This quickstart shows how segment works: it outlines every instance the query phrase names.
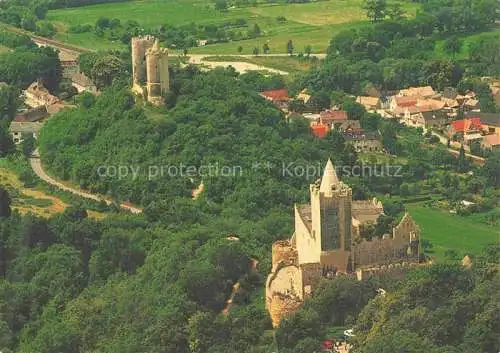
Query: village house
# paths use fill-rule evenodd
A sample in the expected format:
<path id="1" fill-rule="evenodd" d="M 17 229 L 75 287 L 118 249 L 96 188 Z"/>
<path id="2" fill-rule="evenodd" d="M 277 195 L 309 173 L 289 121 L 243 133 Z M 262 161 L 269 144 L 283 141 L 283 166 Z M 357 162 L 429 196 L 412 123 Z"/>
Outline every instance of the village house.
<path id="1" fill-rule="evenodd" d="M 40 80 L 34 82 L 24 91 L 25 99 L 25 104 L 31 107 L 36 108 L 40 106 L 48 106 L 56 103 L 60 101 L 59 98 L 53 95 L 44 87 Z"/>
<path id="2" fill-rule="evenodd" d="M 15 117 L 13 121 L 18 122 L 39 122 L 45 119 L 50 115 L 45 106 L 39 106 L 39 107 L 23 111 L 23 112 L 18 113 Z"/>
<path id="3" fill-rule="evenodd" d="M 393 96 L 390 101 L 389 109 L 393 114 L 395 116 L 401 115 L 400 116 L 404 115 L 406 109 L 413 107 L 415 107 L 418 101 L 419 97 L 397 96 Z"/>
<path id="4" fill-rule="evenodd" d="M 288 91 L 287 89 L 279 89 L 275 90 L 266 90 L 261 92 L 261 94 L 264 98 L 268 100 L 278 107 L 283 110 L 288 110 L 288 104 L 291 99 L 289 96 Z"/>
<path id="5" fill-rule="evenodd" d="M 500 132 L 496 132 L 496 133 L 484 136 L 481 142 L 481 148 L 497 153 L 500 153 Z"/>
<path id="6" fill-rule="evenodd" d="M 356 120 L 344 120 L 346 121 L 334 122 L 332 128 L 333 129 L 343 134 L 361 134 L 365 133 L 361 126 L 360 121 Z"/>
<path id="7" fill-rule="evenodd" d="M 348 120 L 348 116 L 347 112 L 340 110 L 326 110 L 321 112 L 320 113 L 320 122 L 326 125 L 330 128 L 334 128 L 334 124 L 339 122 L 346 121 Z"/>
<path id="8" fill-rule="evenodd" d="M 463 110 L 466 112 L 479 112 L 480 110 L 480 105 L 479 100 L 478 100 L 474 98 L 468 98 L 463 104 Z"/>
<path id="9" fill-rule="evenodd" d="M 12 121 L 9 128 L 12 138 L 15 144 L 19 144 L 22 143 L 24 138 L 28 135 L 32 135 L 36 139 L 43 124 L 39 122 L 22 122 Z"/>
<path id="10" fill-rule="evenodd" d="M 71 83 L 73 87 L 75 87 L 78 93 L 85 92 L 89 92 L 93 94 L 97 94 L 98 92 L 97 88 L 93 81 L 88 77 L 84 74 L 80 72 L 75 72 L 71 77 Z"/>
<path id="11" fill-rule="evenodd" d="M 326 136 L 329 131 L 334 129 L 340 131 L 342 131 L 347 128 L 355 128 L 355 126 L 359 126 L 359 122 L 355 121 L 348 120 L 347 112 L 338 110 L 326 110 L 317 114 L 311 115 L 310 120 L 312 116 L 317 119 L 312 119 L 312 120 L 310 125 L 313 133 L 316 137 L 322 138 Z"/>
<path id="12" fill-rule="evenodd" d="M 326 125 L 321 122 L 312 122 L 310 126 L 313 134 L 317 137 L 321 139 L 325 137 L 331 129 Z"/>
<path id="13" fill-rule="evenodd" d="M 436 111 L 428 111 L 422 112 L 409 116 L 409 118 L 404 120 L 404 123 L 408 126 L 417 127 L 427 128 L 425 129 L 434 128 L 440 128 L 444 126 L 447 122 L 448 118 L 445 112 L 441 111 Z"/>
<path id="14" fill-rule="evenodd" d="M 434 98 L 437 97 L 438 93 L 434 91 L 432 87 L 430 86 L 424 86 L 422 87 L 410 87 L 407 89 L 401 89 L 398 95 L 400 96 L 411 97 Z"/>
<path id="15" fill-rule="evenodd" d="M 378 97 L 363 96 L 359 96 L 356 98 L 356 102 L 364 106 L 367 111 L 369 111 L 373 112 L 381 108 L 381 99 Z"/>
<path id="16" fill-rule="evenodd" d="M 474 141 L 482 139 L 482 130 L 483 130 L 480 118 L 476 117 L 472 118 L 452 121 L 448 127 L 448 135 L 450 138 L 454 138 L 469 145 Z"/>
<path id="17" fill-rule="evenodd" d="M 364 152 L 384 152 L 383 144 L 380 140 L 380 136 L 374 132 L 362 132 L 364 133 L 343 134 L 344 138 L 347 143 L 352 145 L 357 153 Z"/>
<path id="18" fill-rule="evenodd" d="M 480 119 L 483 129 L 486 133 L 491 133 L 500 132 L 500 114 L 496 113 L 469 112 L 465 114 L 466 119 L 467 118 L 473 118 L 475 117 Z"/>
<path id="19" fill-rule="evenodd" d="M 302 100 L 304 104 L 307 104 L 309 101 L 311 97 L 312 96 L 308 94 L 308 90 L 306 89 L 304 89 L 300 92 L 299 92 L 295 98 L 298 100 Z"/>

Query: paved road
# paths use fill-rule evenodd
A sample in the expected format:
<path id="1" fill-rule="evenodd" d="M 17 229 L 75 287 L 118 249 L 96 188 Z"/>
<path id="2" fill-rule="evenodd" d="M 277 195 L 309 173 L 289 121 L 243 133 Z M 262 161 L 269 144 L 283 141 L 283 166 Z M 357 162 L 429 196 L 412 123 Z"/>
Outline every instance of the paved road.
<path id="1" fill-rule="evenodd" d="M 483 166 L 485 162 L 485 159 L 481 157 L 466 152 L 465 155 L 473 161 L 473 163 L 479 166 Z M 447 146 L 448 142 L 447 138 L 431 130 L 431 134 L 439 138 L 439 140 L 443 145 Z M 452 148 L 448 148 L 448 151 L 452 153 L 453 155 L 458 156 L 460 151 L 456 151 L 458 150 Z M 452 142 L 452 146 L 458 148 L 460 148 L 460 144 L 455 142 Z M 470 150 L 469 148 L 468 150 L 468 146 L 464 146 L 465 151 Z M 423 128 L 424 134 L 426 133 L 427 129 Z"/>
<path id="2" fill-rule="evenodd" d="M 42 167 L 40 158 L 38 156 L 35 150 L 34 156 L 30 159 L 30 163 L 33 170 L 36 175 L 41 179 L 49 184 L 54 186 L 61 190 L 74 194 L 83 198 L 90 199 L 95 201 L 100 202 L 104 201 L 107 205 L 113 204 L 111 200 L 79 189 L 67 186 L 56 180 L 47 174 Z M 142 209 L 126 204 L 120 204 L 121 208 L 135 214 L 142 213 Z"/>

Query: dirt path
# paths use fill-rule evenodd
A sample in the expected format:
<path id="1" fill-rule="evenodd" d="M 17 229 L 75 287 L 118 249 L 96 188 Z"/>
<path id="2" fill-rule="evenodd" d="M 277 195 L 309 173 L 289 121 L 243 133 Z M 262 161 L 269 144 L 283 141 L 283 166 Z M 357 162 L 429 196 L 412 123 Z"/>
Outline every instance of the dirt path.
<path id="1" fill-rule="evenodd" d="M 40 158 L 35 154 L 30 160 L 31 166 L 35 174 L 41 179 L 49 184 L 54 186 L 61 190 L 74 194 L 81 197 L 99 202 L 104 202 L 108 205 L 112 204 L 111 200 L 98 195 L 87 192 L 83 190 L 67 186 L 60 182 L 56 180 L 46 173 L 42 167 Z M 118 205 L 123 209 L 135 214 L 142 213 L 143 209 L 124 203 Z"/>
<path id="2" fill-rule="evenodd" d="M 232 66 L 237 72 L 258 71 L 266 71 L 277 74 L 284 75 L 288 75 L 289 73 L 285 71 L 275 69 L 264 66 L 246 62 L 242 61 L 208 61 L 203 59 L 207 57 L 214 55 L 203 55 L 193 54 L 189 56 L 189 63 L 197 65 L 203 65 L 213 69 L 217 67 L 227 67 Z M 236 56 L 235 54 L 230 56 Z M 243 57 L 248 57 L 246 56 L 240 56 Z"/>
<path id="3" fill-rule="evenodd" d="M 227 301 L 225 306 L 221 313 L 224 315 L 228 315 L 229 311 L 232 307 L 235 295 L 237 294 L 240 288 L 240 281 L 238 281 L 233 285 L 231 294 Z M 251 262 L 251 268 L 256 271 L 257 271 L 258 260 L 252 257 Z"/>

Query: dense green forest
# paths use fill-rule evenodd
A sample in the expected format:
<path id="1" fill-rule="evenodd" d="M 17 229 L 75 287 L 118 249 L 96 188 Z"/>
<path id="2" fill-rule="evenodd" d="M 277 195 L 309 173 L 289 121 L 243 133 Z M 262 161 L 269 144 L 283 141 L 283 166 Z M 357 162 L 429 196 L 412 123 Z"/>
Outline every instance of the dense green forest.
<path id="1" fill-rule="evenodd" d="M 17 87 L 25 88 L 30 84 L 40 78 L 44 85 L 49 89 L 54 90 L 58 89 L 61 78 L 62 69 L 57 51 L 49 47 L 38 47 L 29 37 L 22 35 L 10 33 L 0 28 L 0 45 L 14 49 L 10 52 L 0 53 L 0 81 Z"/>
<path id="2" fill-rule="evenodd" d="M 450 265 L 437 265 L 412 271 L 403 282 L 359 281 L 346 277 L 322 282 L 311 300 L 273 332 L 264 304 L 263 281 L 271 266 L 270 244 L 292 235 L 294 202 L 308 202 L 308 184 L 317 180 L 328 157 L 338 166 L 360 166 L 358 155 L 335 131 L 322 140 L 313 137 L 307 121 L 299 117 L 285 120 L 283 113 L 257 93 L 263 89 L 284 87 L 283 78 L 256 73 L 238 74 L 229 68 L 203 72 L 193 67 L 171 68 L 171 91 L 165 98 L 165 107 L 155 108 L 136 100 L 129 90 L 130 53 L 90 53 L 79 58 L 80 69 L 95 80 L 102 92 L 98 97 L 86 93 L 75 97 L 76 109 L 62 111 L 45 123 L 38 141 L 45 168 L 56 177 L 121 201 L 130 201 L 144 207 L 144 215 L 113 214 L 101 221 L 92 220 L 78 204 L 53 218 L 44 219 L 11 211 L 9 194 L 0 186 L 0 350 L 4 353 L 71 353 L 78 352 L 109 353 L 258 353 L 263 352 L 310 353 L 336 327 L 356 327 L 355 353 L 431 352 L 438 353 L 499 352 L 498 247 L 491 246 L 472 260 L 472 268 Z M 498 75 L 498 33 L 479 34 L 467 58 L 435 60 L 431 51 L 439 40 L 460 41 L 461 34 L 487 30 L 492 26 L 494 1 L 423 1 L 423 11 L 414 19 L 374 19 L 373 25 L 340 33 L 332 41 L 326 62 L 291 84 L 291 91 L 309 88 L 316 108 L 339 105 L 368 132 L 379 132 L 391 166 L 401 167 L 399 176 L 342 177 L 353 189 L 354 199 L 383 197 L 385 213 L 374 228 L 362 233 L 367 239 L 385 234 L 405 209 L 402 200 L 438 198 L 458 207 L 463 199 L 475 199 L 474 207 L 458 210 L 459 216 L 477 212 L 483 216 L 481 221 L 493 226 L 500 225 L 500 155 L 489 155 L 483 168 L 473 166 L 462 148 L 457 159 L 429 135 L 366 111 L 349 97 L 371 82 L 389 90 L 410 85 L 457 86 L 459 90 L 476 89 L 485 112 L 497 110 L 487 87 L 477 79 L 481 75 Z M 51 90 L 59 89 L 60 63 L 54 50 L 36 47 L 27 37 L 0 32 L 0 43 L 15 50 L 0 55 L 0 80 L 10 85 L 0 89 L 0 157 L 16 152 L 6 128 L 17 110 L 19 91 L 40 76 Z M 29 24 L 31 12 L 1 4 L 0 19 L 18 25 Z M 40 19 L 49 7 L 74 6 L 78 2 L 52 2 L 27 7 Z M 235 282 L 241 284 L 230 310 L 224 310 Z M 203 183 L 205 191 L 193 201 L 191 192 Z M 381 286 L 387 290 L 385 297 L 376 294 Z M 305 167 L 314 167 L 314 173 L 304 175 Z M 463 48 L 450 42 L 459 53 Z"/>

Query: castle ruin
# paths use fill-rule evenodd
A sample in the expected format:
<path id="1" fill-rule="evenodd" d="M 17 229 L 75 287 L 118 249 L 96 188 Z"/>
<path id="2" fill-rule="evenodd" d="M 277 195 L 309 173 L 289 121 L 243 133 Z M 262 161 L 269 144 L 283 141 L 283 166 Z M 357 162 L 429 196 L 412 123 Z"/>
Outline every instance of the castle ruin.
<path id="1" fill-rule="evenodd" d="M 329 159 L 322 178 L 310 186 L 311 203 L 306 205 L 295 205 L 295 231 L 290 240 L 282 240 L 275 242 L 272 248 L 272 270 L 266 281 L 266 307 L 270 314 L 274 327 L 278 326 L 282 317 L 295 311 L 302 305 L 303 301 L 313 294 L 315 285 L 323 277 L 330 278 L 339 274 L 355 275 L 360 280 L 373 276 L 388 275 L 397 277 L 403 275 L 407 269 L 419 265 L 419 228 L 407 212 L 397 226 L 393 228 L 392 233 L 370 241 L 360 238 L 360 227 L 368 223 L 375 223 L 383 211 L 382 203 L 377 200 L 358 201 L 352 200 L 352 189 L 337 178 L 334 166 Z"/>
<path id="2" fill-rule="evenodd" d="M 163 97 L 169 90 L 168 50 L 165 48 L 160 48 L 159 39 L 149 35 L 148 36 L 136 37 L 132 38 L 131 42 L 132 56 L 132 61 L 133 83 L 132 90 L 136 93 L 143 96 L 149 102 L 156 105 L 163 105 Z"/>

